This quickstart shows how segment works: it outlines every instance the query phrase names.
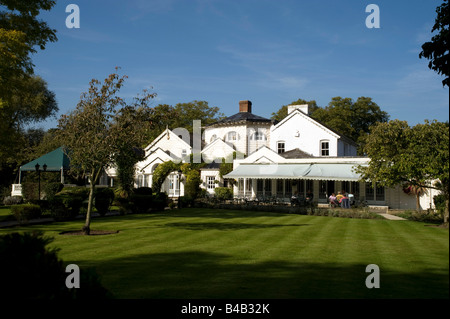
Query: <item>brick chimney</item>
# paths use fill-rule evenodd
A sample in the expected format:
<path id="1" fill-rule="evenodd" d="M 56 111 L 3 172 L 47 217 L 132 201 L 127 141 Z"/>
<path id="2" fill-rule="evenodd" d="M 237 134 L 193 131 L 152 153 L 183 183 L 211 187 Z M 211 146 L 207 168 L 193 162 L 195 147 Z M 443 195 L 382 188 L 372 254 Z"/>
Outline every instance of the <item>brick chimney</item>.
<path id="1" fill-rule="evenodd" d="M 239 112 L 246 112 L 251 113 L 252 111 L 252 102 L 248 100 L 241 100 L 243 101 L 239 101 Z"/>

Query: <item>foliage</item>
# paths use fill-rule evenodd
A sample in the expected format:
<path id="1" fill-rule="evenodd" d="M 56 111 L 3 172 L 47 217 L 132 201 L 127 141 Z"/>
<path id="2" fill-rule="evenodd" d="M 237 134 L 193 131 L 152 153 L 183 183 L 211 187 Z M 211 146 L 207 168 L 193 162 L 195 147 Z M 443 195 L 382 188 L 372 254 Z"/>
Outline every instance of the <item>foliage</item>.
<path id="1" fill-rule="evenodd" d="M 369 166 L 360 166 L 355 170 L 360 173 L 363 180 L 369 180 L 381 186 L 392 187 L 406 183 L 410 186 L 419 187 L 435 188 L 440 190 L 445 194 L 448 208 L 449 160 L 449 124 L 435 121 L 431 122 L 427 121 L 423 124 L 418 124 L 411 128 L 406 121 L 393 120 L 387 123 L 381 123 L 373 127 L 367 141 L 365 151 L 370 159 Z M 429 183 L 437 179 L 439 183 Z"/>
<path id="2" fill-rule="evenodd" d="M 438 31 L 431 39 L 431 41 L 427 42 L 422 45 L 422 50 L 419 55 L 419 58 L 425 58 L 430 60 L 428 67 L 438 73 L 438 74 L 446 76 L 442 82 L 444 86 L 449 86 L 449 45 L 448 41 L 449 35 L 449 22 L 450 18 L 449 15 L 448 0 L 443 0 L 443 2 L 436 10 L 437 16 L 435 20 L 435 23 L 432 28 L 431 33 Z"/>
<path id="3" fill-rule="evenodd" d="M 133 192 L 130 197 L 130 201 L 132 204 L 132 210 L 137 213 L 146 213 L 152 208 L 153 202 L 153 198 L 154 196 L 152 192 L 152 189 L 148 187 L 143 187 L 135 189 L 134 188 Z"/>
<path id="4" fill-rule="evenodd" d="M 174 106 L 164 104 L 160 104 L 153 108 L 152 113 L 152 122 L 156 128 L 147 136 L 148 140 L 152 140 L 155 138 L 167 127 L 171 129 L 180 128 L 186 128 L 191 134 L 193 130 L 192 125 L 194 120 L 201 120 L 202 126 L 213 123 L 224 117 L 224 115 L 218 107 L 212 107 L 208 105 L 208 102 L 195 100 L 187 103 L 179 103 Z"/>
<path id="5" fill-rule="evenodd" d="M 228 200 L 233 198 L 233 191 L 231 188 L 225 187 L 216 187 L 214 190 L 216 198 L 219 200 Z"/>
<path id="6" fill-rule="evenodd" d="M 51 212 L 51 216 L 56 220 L 70 220 L 75 218 L 79 213 L 84 201 L 86 200 L 87 196 L 88 189 L 84 187 L 66 187 L 60 192 L 55 195 L 49 202 Z"/>
<path id="7" fill-rule="evenodd" d="M 0 259 L 9 261 L 0 263 L 0 272 L 6 275 L 2 280 L 2 288 L 0 294 L 2 300 L 17 299 L 25 300 L 34 299 L 79 299 L 105 298 L 110 297 L 109 292 L 102 286 L 98 276 L 92 268 L 80 270 L 80 286 L 83 289 L 71 289 L 67 288 L 65 282 L 67 275 L 63 262 L 57 257 L 58 249 L 46 247 L 54 240 L 49 237 L 44 237 L 43 232 L 23 233 L 24 234 L 14 233 L 0 236 Z"/>
<path id="8" fill-rule="evenodd" d="M 308 104 L 309 108 L 309 116 L 335 131 L 351 139 L 359 145 L 358 151 L 361 155 L 370 126 L 380 122 L 385 122 L 389 119 L 389 115 L 385 112 L 381 110 L 379 106 L 369 97 L 359 97 L 355 102 L 350 98 L 343 98 L 339 97 L 333 97 L 329 104 L 324 108 L 317 105 L 315 100 L 308 101 L 300 99 L 291 103 L 293 105 Z M 284 105 L 276 112 L 272 114 L 272 119 L 280 121 L 287 116 L 288 109 L 288 105 Z"/>
<path id="9" fill-rule="evenodd" d="M 328 127 L 358 143 L 361 147 L 357 150 L 361 155 L 366 138 L 371 126 L 377 123 L 383 123 L 387 121 L 389 117 L 387 113 L 381 110 L 379 106 L 369 97 L 360 97 L 354 102 L 351 98 L 333 97 L 331 102 L 324 108 L 318 108 L 311 116 Z"/>
<path id="10" fill-rule="evenodd" d="M 296 101 L 292 101 L 289 105 L 297 105 L 308 104 L 308 110 L 310 114 L 313 114 L 319 107 L 316 102 L 315 100 L 307 101 L 303 99 L 299 99 Z M 281 121 L 288 115 L 288 105 L 284 105 L 276 112 L 273 112 L 271 118 L 272 120 Z"/>
<path id="11" fill-rule="evenodd" d="M 11 205 L 15 205 L 22 204 L 23 202 L 23 197 L 21 196 L 6 196 L 3 200 L 3 204 L 6 205 L 10 206 Z"/>
<path id="12" fill-rule="evenodd" d="M 444 214 L 446 205 L 446 199 L 444 194 L 434 195 L 433 199 L 435 206 L 436 210 L 441 214 Z"/>
<path id="13" fill-rule="evenodd" d="M 43 50 L 48 42 L 56 41 L 56 30 L 49 28 L 47 23 L 37 18 L 41 11 L 48 11 L 55 5 L 55 1 L 43 0 L 20 1 L 14 0 L 0 0 L 0 7 L 0 135 L 0 172 L 2 176 L 1 183 L 8 183 L 13 179 L 16 162 L 22 160 L 21 148 L 26 140 L 23 133 L 24 125 L 34 123 L 51 116 L 55 115 L 58 109 L 53 92 L 49 91 L 45 82 L 39 77 L 33 75 L 33 65 L 31 61 L 31 55 L 37 52 L 36 46 Z"/>
<path id="14" fill-rule="evenodd" d="M 47 200 L 52 200 L 57 193 L 61 192 L 64 187 L 64 186 L 62 183 L 58 182 L 52 182 L 54 183 L 49 183 L 44 186 L 44 191 Z"/>
<path id="15" fill-rule="evenodd" d="M 153 173 L 152 182 L 152 186 L 151 188 L 155 191 L 159 192 L 161 189 L 162 185 L 169 174 L 174 171 L 178 171 L 181 167 L 181 163 L 175 163 L 171 161 L 167 161 L 167 162 L 162 163 L 157 166 Z"/>
<path id="16" fill-rule="evenodd" d="M 118 93 L 127 77 L 113 73 L 106 78 L 103 83 L 95 79 L 91 80 L 89 91 L 82 94 L 81 100 L 74 111 L 67 115 L 63 115 L 59 120 L 60 136 L 61 145 L 65 145 L 73 169 L 88 174 L 90 182 L 90 192 L 85 222 L 83 229 L 84 233 L 89 234 L 94 194 L 94 187 L 104 169 L 118 162 L 122 163 L 128 160 L 135 161 L 134 157 L 130 159 L 131 154 L 130 149 L 139 146 L 149 128 L 148 116 L 150 112 L 148 107 L 149 101 L 156 95 L 145 91 L 142 97 L 136 97 L 134 102 L 128 106 Z M 127 187 L 122 184 L 122 188 Z"/>
<path id="17" fill-rule="evenodd" d="M 14 216 L 19 222 L 25 222 L 31 219 L 36 219 L 41 217 L 42 213 L 41 207 L 39 205 L 33 204 L 21 204 L 17 205 L 11 206 L 11 212 Z"/>
<path id="18" fill-rule="evenodd" d="M 164 192 L 157 192 L 159 193 L 155 193 L 152 200 L 152 210 L 157 211 L 163 211 L 168 204 L 168 195 Z"/>
<path id="19" fill-rule="evenodd" d="M 101 216 L 105 216 L 113 202 L 114 198 L 114 191 L 110 188 L 97 188 L 95 192 L 95 207 L 97 211 L 97 213 Z"/>

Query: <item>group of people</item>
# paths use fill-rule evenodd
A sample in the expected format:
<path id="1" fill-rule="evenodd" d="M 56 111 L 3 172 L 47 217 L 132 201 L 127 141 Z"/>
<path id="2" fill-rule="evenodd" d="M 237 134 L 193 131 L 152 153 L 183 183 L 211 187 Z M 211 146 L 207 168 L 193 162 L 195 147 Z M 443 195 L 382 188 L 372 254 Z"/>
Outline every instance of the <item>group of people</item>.
<path id="1" fill-rule="evenodd" d="M 331 194 L 328 199 L 329 202 L 332 207 L 337 207 L 339 206 L 343 208 L 350 208 L 351 204 L 353 201 L 353 194 L 350 194 L 344 191 L 339 191 L 337 196 L 334 192 Z"/>

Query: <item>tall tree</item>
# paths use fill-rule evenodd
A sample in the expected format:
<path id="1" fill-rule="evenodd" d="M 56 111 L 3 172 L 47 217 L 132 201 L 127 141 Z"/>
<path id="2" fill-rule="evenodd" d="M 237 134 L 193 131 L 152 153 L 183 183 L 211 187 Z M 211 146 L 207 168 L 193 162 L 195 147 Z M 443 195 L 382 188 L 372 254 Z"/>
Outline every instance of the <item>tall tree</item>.
<path id="1" fill-rule="evenodd" d="M 174 110 L 177 115 L 173 124 L 173 128 L 185 128 L 191 133 L 193 129 L 193 120 L 201 120 L 202 125 L 210 124 L 225 116 L 220 111 L 219 107 L 212 107 L 208 105 L 208 102 L 204 101 L 199 101 L 195 100 L 187 103 L 179 103 L 175 105 Z"/>
<path id="2" fill-rule="evenodd" d="M 90 192 L 85 223 L 82 229 L 85 234 L 89 234 L 93 199 L 95 186 L 104 169 L 118 162 L 119 155 L 123 158 L 130 149 L 139 145 L 145 132 L 145 126 L 149 124 L 146 117 L 135 116 L 135 112 L 147 113 L 148 102 L 155 94 L 145 93 L 144 97 L 140 98 L 141 103 L 128 106 L 118 93 L 127 77 L 113 73 L 106 78 L 103 83 L 95 79 L 91 80 L 88 92 L 83 93 L 80 101 L 74 111 L 60 118 L 58 126 L 60 130 L 60 140 L 67 150 L 71 163 L 71 169 L 86 172 L 89 177 Z"/>
<path id="3" fill-rule="evenodd" d="M 374 182 L 381 186 L 392 187 L 406 184 L 414 188 L 434 188 L 442 191 L 446 198 L 446 211 L 444 215 L 444 222 L 448 222 L 449 192 L 449 124 L 435 121 L 431 122 L 427 121 L 423 124 L 418 124 L 411 128 L 406 121 L 394 120 L 386 123 L 380 123 L 372 127 L 365 146 L 365 151 L 370 159 L 369 165 L 357 167 L 357 171 L 361 173 L 362 179 Z"/>
<path id="4" fill-rule="evenodd" d="M 316 102 L 315 100 L 307 101 L 303 99 L 299 98 L 299 99 L 290 103 L 289 105 L 297 105 L 308 104 L 308 109 L 310 114 L 313 114 L 319 107 Z M 280 121 L 284 119 L 288 114 L 288 105 L 284 105 L 280 107 L 280 108 L 277 112 L 273 112 L 271 118 L 273 120 Z"/>
<path id="5" fill-rule="evenodd" d="M 449 60 L 449 26 L 450 20 L 448 4 L 448 0 L 443 0 L 443 3 L 436 8 L 437 16 L 431 31 L 432 33 L 436 31 L 439 32 L 431 38 L 431 41 L 427 42 L 422 45 L 422 50 L 419 55 L 419 58 L 425 58 L 430 60 L 428 67 L 441 75 L 446 76 L 442 82 L 444 86 L 449 86 L 450 65 Z"/>
<path id="6" fill-rule="evenodd" d="M 386 112 L 381 110 L 379 106 L 369 97 L 359 97 L 355 102 L 351 98 L 333 97 L 330 103 L 324 108 L 319 108 L 310 116 L 319 121 L 337 132 L 350 138 L 358 144 L 358 153 L 363 154 L 364 145 L 371 126 L 377 123 L 383 123 L 388 121 L 389 116 Z"/>
<path id="7" fill-rule="evenodd" d="M 37 122 L 55 114 L 58 109 L 53 93 L 47 89 L 47 84 L 39 77 L 33 75 L 33 64 L 31 60 L 31 54 L 37 52 L 37 48 L 44 49 L 47 43 L 56 41 L 56 30 L 50 28 L 47 23 L 37 18 L 42 11 L 48 11 L 55 5 L 55 1 L 47 0 L 0 0 L 0 170 L 10 166 L 11 158 L 17 161 L 17 147 L 24 138 L 24 125 Z M 8 178 L 2 178 L 1 182 L 9 182 Z M 9 173 L 0 172 L 3 177 Z"/>

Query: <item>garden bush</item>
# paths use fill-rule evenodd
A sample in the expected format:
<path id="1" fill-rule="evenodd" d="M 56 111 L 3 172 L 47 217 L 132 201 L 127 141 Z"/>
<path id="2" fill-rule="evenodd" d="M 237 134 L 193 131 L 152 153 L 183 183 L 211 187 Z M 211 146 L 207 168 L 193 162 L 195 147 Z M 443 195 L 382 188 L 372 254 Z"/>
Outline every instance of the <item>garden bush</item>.
<path id="1" fill-rule="evenodd" d="M 231 188 L 225 187 L 216 187 L 214 190 L 216 198 L 221 201 L 233 199 L 233 191 Z"/>
<path id="2" fill-rule="evenodd" d="M 23 202 L 23 198 L 20 196 L 8 196 L 3 199 L 3 204 L 8 206 L 22 204 Z"/>
<path id="3" fill-rule="evenodd" d="M 168 195 L 164 192 L 161 192 L 153 194 L 152 205 L 152 211 L 163 211 L 168 204 Z"/>
<path id="4" fill-rule="evenodd" d="M 54 239 L 48 237 L 44 237 L 42 232 L 35 232 L 33 233 L 11 233 L 6 235 L 0 236 L 0 260 L 8 262 L 0 262 L 0 272 L 5 275 L 2 281 L 2 287 L 0 294 L 1 299 L 21 300 L 38 299 L 44 300 L 79 299 L 100 299 L 111 297 L 110 293 L 102 286 L 98 276 L 93 268 L 80 269 L 80 289 L 71 289 L 67 288 L 65 282 L 68 275 L 65 271 L 63 261 L 59 259 L 57 255 L 58 249 L 54 248 L 50 249 L 46 247 Z"/>
<path id="5" fill-rule="evenodd" d="M 97 210 L 97 213 L 101 216 L 105 216 L 113 202 L 114 198 L 114 192 L 112 189 L 108 188 L 97 188 L 95 191 L 95 205 L 94 205 Z"/>
<path id="6" fill-rule="evenodd" d="M 26 204 L 15 205 L 11 207 L 11 212 L 16 219 L 20 222 L 26 222 L 31 219 L 36 219 L 41 217 L 42 213 L 41 207 L 39 205 L 33 204 L 28 204 L 30 203 Z"/>
<path id="7" fill-rule="evenodd" d="M 130 194 L 131 210 L 135 213 L 146 213 L 150 211 L 152 207 L 153 198 L 152 189 L 148 187 L 143 187 L 135 189 L 134 189 L 131 195 Z"/>
<path id="8" fill-rule="evenodd" d="M 55 182 L 53 183 L 49 183 L 44 186 L 44 192 L 47 200 L 52 200 L 55 195 L 60 192 L 61 192 L 64 187 L 63 183 Z"/>
<path id="9" fill-rule="evenodd" d="M 61 220 L 69 220 L 73 219 L 78 215 L 83 204 L 84 198 L 80 195 L 68 193 L 60 193 L 55 195 L 53 199 L 49 202 L 51 216 L 56 220 L 60 221 Z"/>

